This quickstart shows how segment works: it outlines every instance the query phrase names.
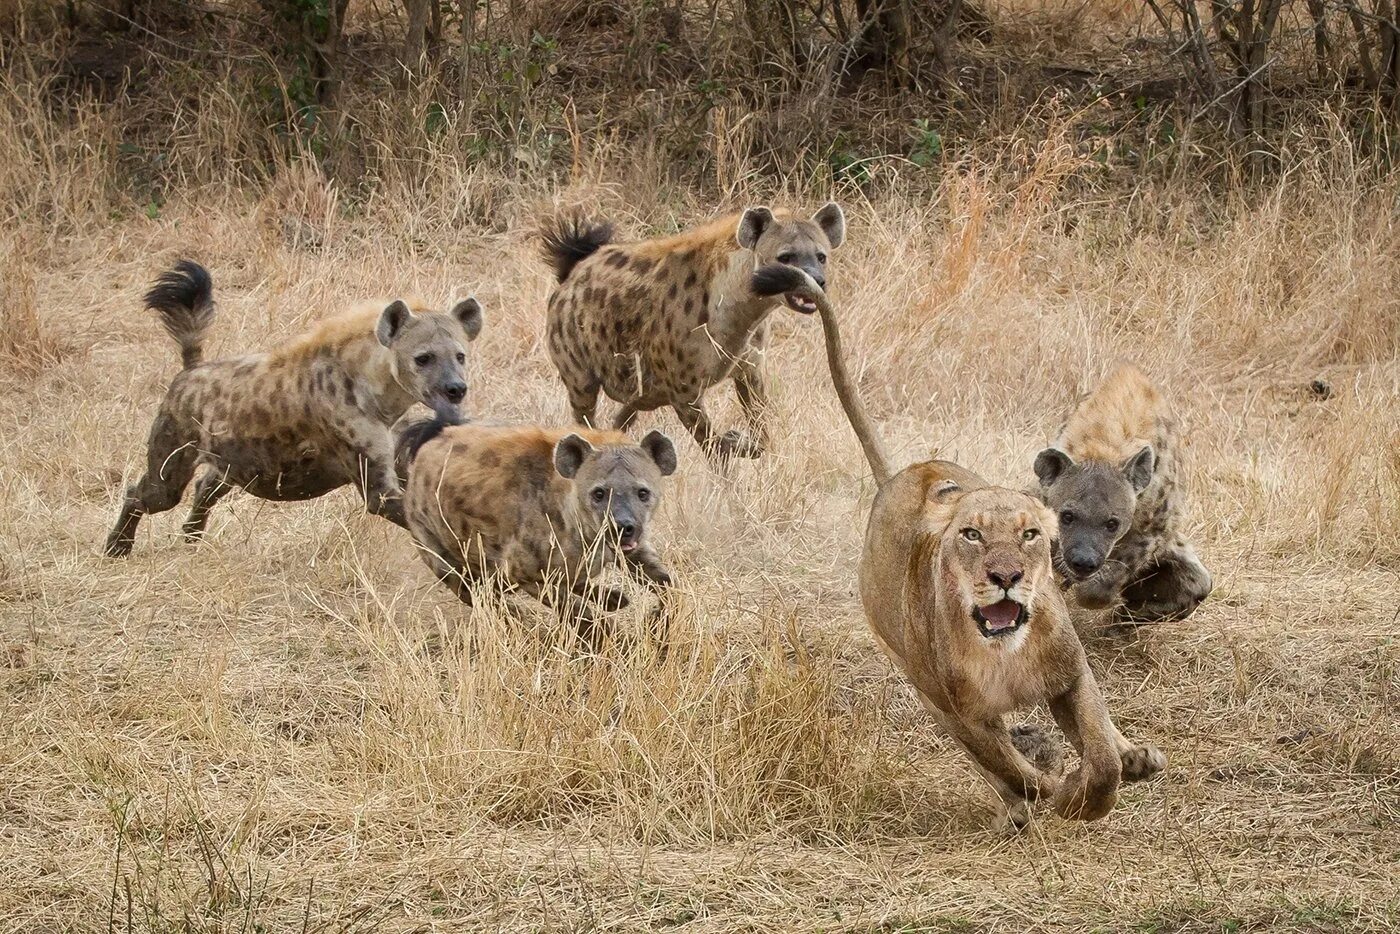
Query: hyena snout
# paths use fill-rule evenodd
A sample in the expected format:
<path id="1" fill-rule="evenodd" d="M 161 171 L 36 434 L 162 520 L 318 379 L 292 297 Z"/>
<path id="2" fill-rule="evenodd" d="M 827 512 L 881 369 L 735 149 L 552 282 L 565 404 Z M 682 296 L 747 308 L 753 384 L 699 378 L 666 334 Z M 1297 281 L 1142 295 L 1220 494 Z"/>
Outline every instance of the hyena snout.
<path id="1" fill-rule="evenodd" d="M 464 400 L 467 388 L 465 382 L 461 381 L 454 381 L 446 384 L 442 390 L 442 394 L 448 402 L 455 405 L 460 403 Z"/>
<path id="2" fill-rule="evenodd" d="M 1078 544 L 1066 548 L 1064 552 L 1064 563 L 1071 574 L 1081 579 L 1088 577 L 1095 573 L 1102 567 L 1105 557 L 1104 553 L 1090 545 Z"/>

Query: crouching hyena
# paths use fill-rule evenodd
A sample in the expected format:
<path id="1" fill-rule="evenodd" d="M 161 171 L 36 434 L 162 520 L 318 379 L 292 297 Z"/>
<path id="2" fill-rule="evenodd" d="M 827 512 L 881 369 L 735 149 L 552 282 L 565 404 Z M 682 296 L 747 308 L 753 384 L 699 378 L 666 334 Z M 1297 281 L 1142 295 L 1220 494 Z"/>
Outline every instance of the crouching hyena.
<path id="1" fill-rule="evenodd" d="M 801 295 L 755 295 L 749 284 L 758 267 L 776 262 L 801 268 L 824 287 L 828 254 L 844 241 L 845 223 L 841 208 L 832 202 L 808 220 L 757 206 L 676 236 L 628 244 L 613 244 L 610 225 L 585 223 L 576 217 L 556 217 L 543 232 L 545 256 L 553 265 L 559 284 L 548 301 L 548 349 L 568 392 L 574 418 L 593 427 L 599 390 L 623 405 L 612 426 L 624 430 L 638 413 L 670 405 L 704 450 L 718 459 L 759 456 L 767 442 L 762 413 L 767 401 L 761 364 L 768 337 L 768 314 L 781 303 L 806 315 L 816 310 L 815 304 Z M 748 437 L 735 430 L 716 435 L 703 406 L 704 393 L 713 385 L 732 376 L 750 431 Z"/>
<path id="2" fill-rule="evenodd" d="M 361 489 L 369 511 L 404 525 L 390 426 L 416 401 L 454 419 L 466 394 L 466 345 L 480 333 L 483 309 L 473 297 L 459 302 L 449 313 L 431 312 L 415 303 L 368 304 L 330 319 L 273 351 L 202 363 L 203 340 L 213 317 L 212 282 L 206 269 L 183 260 L 146 294 L 145 301 L 181 348 L 184 368 L 172 381 L 149 433 L 146 474 L 130 488 L 105 546 L 108 556 L 129 555 L 141 516 L 174 508 L 197 469 L 204 468 L 183 533 L 192 541 L 202 536 L 211 507 L 236 486 L 266 500 L 305 500 L 353 482 Z"/>
<path id="3" fill-rule="evenodd" d="M 1177 530 L 1181 508 L 1178 480 L 1176 425 L 1162 396 L 1143 373 L 1132 365 L 1122 365 L 1072 413 L 1055 445 L 1040 452 L 1034 464 L 1042 499 L 1060 516 L 1054 566 L 1080 605 L 1094 610 L 1115 607 L 1120 618 L 1143 621 L 1185 618 L 1207 597 L 1212 588 L 1211 576 Z"/>
<path id="4" fill-rule="evenodd" d="M 672 578 L 647 539 L 648 520 L 660 497 L 662 478 L 676 471 L 676 451 L 666 435 L 652 430 L 638 445 L 620 433 L 587 429 L 574 433 L 537 427 L 475 424 L 446 425 L 441 418 L 410 425 L 399 438 L 401 458 L 409 464 L 404 503 L 408 525 L 429 568 L 465 602 L 471 602 L 470 584 L 485 576 L 520 590 L 577 619 L 582 635 L 591 634 L 598 608 L 611 611 L 628 605 L 624 593 L 594 583 L 606 565 L 620 563 L 631 575 L 655 589 L 669 587 Z"/>

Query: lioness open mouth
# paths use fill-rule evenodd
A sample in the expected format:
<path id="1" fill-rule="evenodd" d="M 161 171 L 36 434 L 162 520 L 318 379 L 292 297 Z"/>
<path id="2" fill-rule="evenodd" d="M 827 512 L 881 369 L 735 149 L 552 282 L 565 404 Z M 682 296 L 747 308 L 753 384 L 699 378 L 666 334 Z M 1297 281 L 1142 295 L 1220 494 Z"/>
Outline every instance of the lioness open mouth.
<path id="1" fill-rule="evenodd" d="M 987 637 L 1000 637 L 1012 633 L 1025 623 L 1028 614 L 1025 606 L 1011 599 L 1004 599 L 987 606 L 975 608 L 972 614 L 981 633 Z"/>
<path id="2" fill-rule="evenodd" d="M 792 309 L 804 314 L 812 314 L 818 310 L 816 302 L 798 293 L 791 293 L 784 293 L 784 298 L 787 305 Z"/>

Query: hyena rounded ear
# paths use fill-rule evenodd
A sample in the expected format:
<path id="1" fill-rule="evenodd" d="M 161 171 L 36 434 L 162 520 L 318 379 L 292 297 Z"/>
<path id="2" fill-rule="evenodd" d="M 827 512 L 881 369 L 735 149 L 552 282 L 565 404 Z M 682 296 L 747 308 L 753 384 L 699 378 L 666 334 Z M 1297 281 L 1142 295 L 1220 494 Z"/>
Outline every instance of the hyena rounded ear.
<path id="1" fill-rule="evenodd" d="M 1150 484 L 1156 465 L 1155 453 L 1151 445 L 1145 445 L 1139 451 L 1124 461 L 1122 468 L 1124 475 L 1137 493 L 1141 493 Z"/>
<path id="2" fill-rule="evenodd" d="M 469 297 L 456 304 L 450 313 L 463 327 L 469 340 L 475 340 L 480 334 L 483 323 L 483 309 L 480 303 L 473 297 Z"/>
<path id="3" fill-rule="evenodd" d="M 384 309 L 377 323 L 376 332 L 377 338 L 382 345 L 389 346 L 405 325 L 412 319 L 413 315 L 407 305 L 401 300 L 396 300 Z"/>
<path id="4" fill-rule="evenodd" d="M 1042 487 L 1047 488 L 1055 483 L 1064 472 L 1075 465 L 1068 454 L 1054 447 L 1043 449 L 1037 456 L 1034 465 L 1034 471 Z"/>
<path id="5" fill-rule="evenodd" d="M 836 202 L 829 202 L 813 215 L 813 220 L 823 231 L 833 249 L 840 247 L 844 241 L 845 235 L 845 221 L 843 209 Z"/>
<path id="6" fill-rule="evenodd" d="M 554 462 L 556 470 L 561 476 L 567 479 L 572 479 L 577 473 L 586 458 L 595 451 L 593 447 L 586 439 L 577 434 L 571 434 L 558 441 L 554 450 Z"/>
<path id="7" fill-rule="evenodd" d="M 745 210 L 739 222 L 736 233 L 736 239 L 739 246 L 745 249 L 754 249 L 761 236 L 775 220 L 773 213 L 768 207 L 752 207 Z"/>
<path id="8" fill-rule="evenodd" d="M 673 442 L 663 433 L 657 430 L 652 430 L 639 442 L 642 449 L 650 456 L 657 466 L 662 476 L 669 476 L 676 471 L 678 464 L 677 454 Z"/>

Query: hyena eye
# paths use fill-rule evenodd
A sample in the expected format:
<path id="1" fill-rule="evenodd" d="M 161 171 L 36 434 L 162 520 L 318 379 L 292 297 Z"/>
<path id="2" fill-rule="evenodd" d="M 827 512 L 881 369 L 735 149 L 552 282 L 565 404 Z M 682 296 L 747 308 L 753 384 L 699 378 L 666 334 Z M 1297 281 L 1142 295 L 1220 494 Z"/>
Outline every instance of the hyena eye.
<path id="1" fill-rule="evenodd" d="M 460 364 L 464 364 L 466 360 L 466 356 L 464 352 L 459 351 L 456 355 L 456 361 Z"/>
<path id="2" fill-rule="evenodd" d="M 636 494 L 639 501 L 644 503 L 649 501 L 651 498 L 651 492 L 648 488 L 642 487 L 638 489 Z"/>
<path id="3" fill-rule="evenodd" d="M 1075 519 L 1075 516 L 1073 512 L 1067 510 L 1061 512 L 1059 516 L 1059 521 L 1061 525 L 1069 525 L 1073 523 Z"/>
<path id="4" fill-rule="evenodd" d="M 1111 518 L 1105 522 L 1105 528 L 1111 533 L 1117 532 L 1121 524 L 1119 519 L 1115 518 Z"/>
<path id="5" fill-rule="evenodd" d="M 597 503 L 601 503 L 608 498 L 608 491 L 604 488 L 600 487 L 592 490 L 591 495 L 593 501 Z"/>
<path id="6" fill-rule="evenodd" d="M 820 264 L 825 264 L 827 261 L 827 254 L 823 252 L 819 252 L 817 255 L 817 259 Z"/>
<path id="7" fill-rule="evenodd" d="M 1023 531 L 1022 536 L 1023 540 L 1028 542 L 1033 541 L 1040 536 L 1040 530 L 1033 528 L 1029 528 Z"/>
<path id="8" fill-rule="evenodd" d="M 779 263 L 786 264 L 791 264 L 795 257 L 795 255 L 791 252 L 785 252 L 778 255 L 777 260 Z"/>
<path id="9" fill-rule="evenodd" d="M 434 357 L 432 353 L 420 353 L 414 357 L 414 362 L 417 366 L 422 367 L 432 364 Z"/>
<path id="10" fill-rule="evenodd" d="M 982 533 L 977 529 L 969 527 L 961 530 L 960 534 L 967 542 L 980 542 L 982 539 Z"/>

